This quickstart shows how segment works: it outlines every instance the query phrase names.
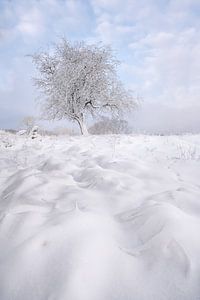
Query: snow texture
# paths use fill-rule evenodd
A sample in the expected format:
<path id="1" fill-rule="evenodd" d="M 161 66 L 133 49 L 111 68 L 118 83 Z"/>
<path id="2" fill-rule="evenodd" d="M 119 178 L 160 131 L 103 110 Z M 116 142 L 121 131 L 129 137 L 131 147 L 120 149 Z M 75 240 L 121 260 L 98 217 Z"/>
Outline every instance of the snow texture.
<path id="1" fill-rule="evenodd" d="M 142 300 L 200 300 L 200 183 L 200 136 L 133 136 L 120 136 L 116 135 L 79 137 L 38 137 L 33 140 L 24 136 L 17 136 L 0 131 L 0 192 L 1 196 L 0 213 L 0 300 Z"/>

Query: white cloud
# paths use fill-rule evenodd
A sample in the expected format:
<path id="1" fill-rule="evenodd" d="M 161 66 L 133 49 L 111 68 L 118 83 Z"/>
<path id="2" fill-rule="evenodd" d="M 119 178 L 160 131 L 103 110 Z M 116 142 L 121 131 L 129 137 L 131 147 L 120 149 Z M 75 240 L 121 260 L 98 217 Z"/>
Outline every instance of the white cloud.
<path id="1" fill-rule="evenodd" d="M 64 35 L 62 34 L 70 35 L 74 32 L 83 32 L 89 25 L 90 21 L 88 17 L 88 13 L 83 1 L 79 0 L 45 0 L 41 1 L 33 0 L 27 1 L 23 0 L 15 1 L 10 1 L 6 0 L 4 6 L 0 7 L 0 18 L 3 22 L 0 22 L 0 36 L 1 40 L 11 36 L 13 40 L 20 38 L 25 39 L 30 37 L 39 38 L 43 35 L 45 40 L 48 40 L 50 35 Z"/>
<path id="2" fill-rule="evenodd" d="M 20 14 L 18 23 L 16 26 L 16 30 L 20 32 L 22 35 L 26 35 L 35 36 L 41 34 L 43 31 L 44 30 L 43 17 L 41 13 L 37 7 L 33 7 L 29 12 L 29 10 L 22 11 L 24 12 Z"/>
<path id="3" fill-rule="evenodd" d="M 200 46 L 199 33 L 194 28 L 190 28 L 177 33 L 158 32 L 147 36 L 136 43 L 130 44 L 134 52 L 139 53 L 146 49 L 146 53 L 143 54 L 143 60 L 138 70 L 138 72 L 141 77 L 141 83 L 149 82 L 141 87 L 146 95 L 151 95 L 155 96 L 155 91 L 157 90 L 158 94 L 155 100 L 160 101 L 167 105 L 182 106 L 195 104 L 200 105 L 199 101 L 200 89 L 200 76 L 199 78 L 200 70 L 200 59 L 199 55 L 200 51 Z"/>
<path id="4" fill-rule="evenodd" d="M 3 20 L 0 24 L 1 39 L 2 43 L 10 42 L 20 38 L 25 39 L 29 37 L 36 37 L 42 34 L 44 30 L 44 16 L 36 5 L 30 1 L 28 5 L 22 1 L 15 2 L 13 1 L 6 1 L 7 5 L 1 10 L 0 15 L 1 19 Z"/>
<path id="5" fill-rule="evenodd" d="M 115 1 L 109 2 L 98 0 L 92 2 L 97 12 L 97 35 L 106 42 L 117 42 L 120 48 L 129 39 L 129 47 L 133 50 L 128 53 L 127 69 L 133 70 L 129 72 L 132 77 L 140 77 L 139 87 L 148 98 L 153 98 L 158 101 L 163 101 L 169 104 L 180 105 L 196 103 L 200 94 L 199 86 L 200 62 L 200 40 L 199 32 L 200 22 L 198 18 L 191 9 L 199 2 L 194 0 L 174 1 L 166 1 L 165 6 L 163 1 L 125 1 Z M 115 13 L 112 19 L 111 6 L 115 8 Z M 132 60 L 130 63 L 130 55 L 132 55 Z M 136 86 L 133 79 L 133 86 Z"/>

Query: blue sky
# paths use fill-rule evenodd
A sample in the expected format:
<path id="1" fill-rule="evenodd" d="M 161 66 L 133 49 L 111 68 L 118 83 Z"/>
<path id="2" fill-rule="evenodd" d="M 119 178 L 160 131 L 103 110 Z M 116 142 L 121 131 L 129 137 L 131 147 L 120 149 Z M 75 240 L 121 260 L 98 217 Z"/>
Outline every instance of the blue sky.
<path id="1" fill-rule="evenodd" d="M 35 104 L 36 92 L 31 79 L 35 71 L 30 59 L 25 55 L 47 47 L 52 42 L 56 41 L 61 35 L 71 40 L 85 40 L 89 43 L 101 41 L 112 46 L 116 50 L 117 56 L 122 62 L 119 71 L 120 76 L 125 85 L 133 90 L 142 97 L 141 107 L 130 120 L 136 129 L 149 132 L 184 132 L 189 131 L 200 132 L 200 0 L 80 0 L 0 0 L 0 124 L 0 128 L 19 126 L 21 120 L 27 115 L 38 115 L 39 109 Z"/>

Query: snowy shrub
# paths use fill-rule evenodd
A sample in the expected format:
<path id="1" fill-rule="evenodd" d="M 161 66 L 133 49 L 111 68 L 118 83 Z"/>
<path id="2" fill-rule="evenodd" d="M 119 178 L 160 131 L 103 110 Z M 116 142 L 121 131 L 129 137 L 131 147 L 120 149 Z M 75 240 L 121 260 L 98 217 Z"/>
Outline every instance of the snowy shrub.
<path id="1" fill-rule="evenodd" d="M 195 145 L 191 145 L 180 143 L 177 146 L 178 157 L 177 157 L 178 159 L 189 160 L 199 160 L 200 158 L 200 151 L 198 151 L 196 146 Z"/>
<path id="2" fill-rule="evenodd" d="M 36 118 L 32 116 L 26 116 L 22 121 L 22 126 L 25 127 L 26 132 L 29 134 L 30 134 L 33 128 L 36 124 L 35 125 L 36 121 Z"/>
<path id="3" fill-rule="evenodd" d="M 64 127 L 65 128 L 61 127 L 58 127 L 54 129 L 54 134 L 55 134 L 59 136 L 60 135 L 74 135 L 76 134 L 74 130 L 73 129 Z"/>
<path id="4" fill-rule="evenodd" d="M 125 120 L 111 119 L 104 117 L 101 121 L 97 122 L 92 126 L 89 128 L 89 132 L 92 134 L 128 134 L 132 132 L 132 131 L 127 121 Z"/>

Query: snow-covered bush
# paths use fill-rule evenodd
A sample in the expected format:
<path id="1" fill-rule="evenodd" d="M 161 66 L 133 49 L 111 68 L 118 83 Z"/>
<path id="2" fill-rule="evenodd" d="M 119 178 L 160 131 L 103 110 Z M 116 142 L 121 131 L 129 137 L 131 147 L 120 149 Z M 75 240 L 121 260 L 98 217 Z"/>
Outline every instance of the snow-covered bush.
<path id="1" fill-rule="evenodd" d="M 54 134 L 59 135 L 74 135 L 76 134 L 74 130 L 70 128 L 64 127 L 58 127 L 54 129 Z"/>
<path id="2" fill-rule="evenodd" d="M 131 128 L 126 120 L 116 119 L 111 119 L 104 117 L 101 121 L 97 122 L 92 126 L 89 128 L 89 132 L 92 134 L 128 134 L 132 132 Z"/>
<path id="3" fill-rule="evenodd" d="M 31 116 L 26 116 L 22 121 L 22 126 L 25 127 L 26 132 L 28 133 L 26 134 L 30 134 L 33 128 L 36 124 L 36 121 L 35 117 Z"/>
<path id="4" fill-rule="evenodd" d="M 177 157 L 178 159 L 187 160 L 200 160 L 200 152 L 197 148 L 196 145 L 192 145 L 183 143 L 179 143 L 177 146 Z"/>

